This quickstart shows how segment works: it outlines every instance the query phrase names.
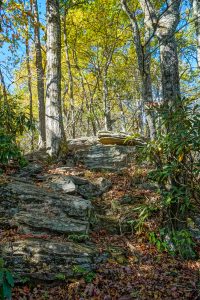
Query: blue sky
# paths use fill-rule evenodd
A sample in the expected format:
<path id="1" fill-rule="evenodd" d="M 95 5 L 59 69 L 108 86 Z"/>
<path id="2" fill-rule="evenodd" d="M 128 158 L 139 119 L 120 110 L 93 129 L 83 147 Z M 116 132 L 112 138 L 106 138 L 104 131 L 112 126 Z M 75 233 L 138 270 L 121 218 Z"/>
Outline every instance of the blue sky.
<path id="1" fill-rule="evenodd" d="M 11 91 L 13 90 L 14 86 L 12 83 L 13 79 L 13 71 L 17 69 L 22 61 L 24 60 L 25 54 L 25 46 L 24 44 L 20 42 L 17 49 L 12 53 L 9 49 L 10 44 L 5 42 L 4 42 L 2 47 L 0 49 L 0 64 L 6 85 L 9 89 Z M 38 0 L 38 7 L 40 15 L 40 21 L 41 23 L 45 23 L 45 17 L 46 7 L 45 9 L 46 1 L 44 0 Z"/>

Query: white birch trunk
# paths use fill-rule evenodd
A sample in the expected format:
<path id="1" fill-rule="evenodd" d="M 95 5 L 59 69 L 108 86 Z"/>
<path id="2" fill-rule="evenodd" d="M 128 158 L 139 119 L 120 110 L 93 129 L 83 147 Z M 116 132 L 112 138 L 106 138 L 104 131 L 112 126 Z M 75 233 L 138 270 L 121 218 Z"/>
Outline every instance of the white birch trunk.
<path id="1" fill-rule="evenodd" d="M 60 150 L 60 146 L 64 138 L 64 132 L 62 115 L 61 100 L 61 30 L 60 23 L 59 4 L 59 0 L 47 0 L 47 55 L 46 94 L 46 141 L 48 153 L 51 155 L 58 155 Z"/>
<path id="2" fill-rule="evenodd" d="M 179 16 L 180 12 L 179 11 L 181 0 L 169 0 L 169 7 L 163 15 L 159 21 L 158 28 L 156 32 L 160 45 L 161 70 L 162 76 L 162 84 L 163 100 L 171 107 L 180 95 L 179 69 L 176 39 L 175 38 L 175 34 L 179 20 Z"/>

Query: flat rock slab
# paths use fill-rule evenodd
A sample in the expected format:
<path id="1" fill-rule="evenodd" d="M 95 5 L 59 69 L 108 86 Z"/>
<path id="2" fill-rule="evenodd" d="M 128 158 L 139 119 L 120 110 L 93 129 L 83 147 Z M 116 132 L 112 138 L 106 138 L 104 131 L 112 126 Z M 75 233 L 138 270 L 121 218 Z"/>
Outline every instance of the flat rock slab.
<path id="1" fill-rule="evenodd" d="M 27 226 L 34 230 L 44 230 L 60 233 L 84 233 L 88 231 L 89 225 L 89 218 L 92 207 L 90 201 L 77 196 L 67 195 L 69 194 L 64 195 L 50 191 L 32 184 L 19 181 L 15 181 L 4 185 L 0 189 L 0 225 L 2 226 L 6 224 L 14 226 L 19 226 L 23 230 L 23 226 L 26 232 Z"/>
<path id="2" fill-rule="evenodd" d="M 36 239 L 32 238 L 33 239 L 25 239 L 17 242 L 1 244 L 0 246 L 1 254 L 5 262 L 7 267 L 11 269 L 16 281 L 22 281 L 24 277 L 28 277 L 45 280 L 52 280 L 59 279 L 62 275 L 62 278 L 73 277 L 83 274 L 83 269 L 86 273 L 92 270 L 95 266 L 94 264 L 96 260 L 97 254 L 93 245 L 91 246 L 82 245 L 72 242 L 68 242 L 62 243 L 49 240 Z"/>
<path id="3" fill-rule="evenodd" d="M 99 142 L 105 145 L 116 145 L 131 146 L 140 145 L 144 144 L 144 140 L 140 138 L 134 138 L 130 135 L 125 133 L 115 133 L 108 131 L 100 131 L 102 132 L 98 132 L 98 134 Z"/>
<path id="4" fill-rule="evenodd" d="M 94 170 L 101 170 L 116 171 L 127 168 L 128 167 L 130 163 L 135 161 L 135 157 L 136 149 L 134 146 L 110 145 L 95 145 L 86 150 L 81 150 L 77 151 L 75 155 L 75 159 L 78 163 L 82 163 L 84 165 L 89 169 Z"/>

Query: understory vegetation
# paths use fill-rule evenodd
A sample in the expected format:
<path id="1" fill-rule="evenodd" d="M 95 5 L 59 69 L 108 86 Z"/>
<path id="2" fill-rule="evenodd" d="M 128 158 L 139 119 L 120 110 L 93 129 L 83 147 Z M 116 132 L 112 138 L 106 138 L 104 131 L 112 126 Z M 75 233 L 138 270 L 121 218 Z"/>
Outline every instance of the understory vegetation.
<path id="1" fill-rule="evenodd" d="M 153 181 L 157 183 L 161 197 L 160 208 L 162 212 L 163 218 L 162 226 L 159 230 L 158 234 L 150 232 L 150 240 L 161 249 L 166 250 L 172 253 L 178 253 L 184 258 L 188 258 L 195 257 L 194 246 L 190 232 L 188 230 L 187 218 L 194 212 L 194 208 L 198 207 L 200 194 L 199 181 L 199 167 L 200 121 L 199 106 L 188 103 L 188 99 L 177 99 L 176 103 L 171 110 L 167 110 L 165 106 L 161 106 L 158 111 L 157 117 L 159 126 L 156 139 L 144 146 L 142 159 L 146 158 L 150 162 L 155 161 L 154 170 L 149 173 L 149 178 Z M 156 202 L 156 207 L 159 205 Z"/>

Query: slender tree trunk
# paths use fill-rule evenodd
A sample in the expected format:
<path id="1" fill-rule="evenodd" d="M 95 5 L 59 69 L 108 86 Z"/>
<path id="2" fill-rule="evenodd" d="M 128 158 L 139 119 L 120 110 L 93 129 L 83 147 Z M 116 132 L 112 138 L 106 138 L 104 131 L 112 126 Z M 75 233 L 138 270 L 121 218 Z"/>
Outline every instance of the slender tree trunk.
<path id="1" fill-rule="evenodd" d="M 91 91 L 90 94 L 90 101 L 89 106 L 90 118 L 93 131 L 94 136 L 98 135 L 97 134 L 97 130 L 95 120 L 95 111 L 94 107 L 93 98 L 96 88 L 95 86 L 95 88 L 92 96 Z"/>
<path id="2" fill-rule="evenodd" d="M 41 50 L 40 33 L 39 20 L 38 7 L 37 0 L 33 0 L 32 3 L 33 12 L 34 16 L 34 23 L 33 21 L 34 29 L 34 39 L 36 56 L 36 60 L 37 80 L 37 89 L 38 103 L 39 123 L 39 146 L 40 148 L 45 147 L 46 141 L 46 135 L 45 114 L 45 103 L 44 76 L 44 72 L 42 62 L 42 54 Z"/>
<path id="3" fill-rule="evenodd" d="M 2 86 L 3 92 L 3 98 L 4 104 L 4 108 L 8 105 L 7 94 L 6 86 L 5 83 L 3 74 L 1 70 L 1 67 L 0 69 L 0 81 Z"/>
<path id="4" fill-rule="evenodd" d="M 123 104 L 121 99 L 120 94 L 117 93 L 118 104 L 120 111 L 120 113 L 121 117 L 120 115 L 121 125 L 120 123 L 121 127 L 121 131 L 123 132 L 126 132 L 126 119 L 123 107 Z"/>
<path id="5" fill-rule="evenodd" d="M 110 131 L 112 131 L 111 111 L 110 102 L 108 96 L 108 82 L 107 75 L 108 69 L 106 65 L 103 74 L 103 99 L 104 107 L 105 125 L 105 130 Z"/>
<path id="6" fill-rule="evenodd" d="M 6 118 L 5 119 L 6 125 L 5 123 L 6 127 L 6 132 L 5 134 L 9 133 L 8 134 L 12 132 L 12 130 L 10 122 L 10 117 L 9 119 L 10 113 L 9 115 L 10 111 L 10 108 L 8 100 L 8 95 L 6 86 L 3 74 L 1 70 L 1 67 L 0 69 L 0 82 L 2 87 L 3 93 L 3 110 Z M 1 97 L 0 99 L 1 101 Z"/>
<path id="7" fill-rule="evenodd" d="M 28 77 L 28 81 L 29 99 L 29 105 L 30 119 L 30 123 L 32 127 L 33 124 L 33 105 L 32 88 L 31 79 L 32 77 L 30 63 L 30 55 L 29 44 L 29 40 L 28 36 L 29 32 L 27 32 L 27 36 L 26 39 L 25 43 L 26 47 L 26 62 Z M 33 131 L 31 127 L 31 149 L 32 151 L 34 148 L 34 140 Z M 27 31 L 28 31 L 28 25 L 27 27 Z"/>
<path id="8" fill-rule="evenodd" d="M 57 0 L 47 0 L 47 70 L 46 74 L 47 80 L 46 85 L 46 139 L 47 149 L 50 155 L 58 155 L 62 143 L 65 138 L 63 122 L 62 114 L 61 99 L 61 28 L 60 24 L 59 1 Z"/>
<path id="9" fill-rule="evenodd" d="M 89 135 L 89 131 L 90 123 L 91 122 L 92 127 L 94 136 L 96 136 L 97 132 L 96 124 L 94 119 L 95 115 L 93 104 L 93 99 L 97 86 L 97 84 L 96 84 L 92 95 L 89 85 L 88 86 L 89 92 L 89 96 L 90 100 L 88 100 L 88 97 L 84 82 L 85 79 L 83 74 L 80 68 L 78 63 L 78 59 L 75 51 L 73 51 L 73 55 L 76 66 L 76 68 L 78 71 L 80 76 L 80 80 L 83 92 L 84 102 L 85 100 L 86 108 L 88 113 L 87 120 L 87 135 Z"/>
<path id="10" fill-rule="evenodd" d="M 145 121 L 145 117 L 146 115 L 144 111 L 144 103 L 143 99 L 138 99 L 137 103 L 138 113 L 137 115 L 139 127 L 139 132 L 143 137 L 145 134 L 145 128 L 146 130 Z"/>
<path id="11" fill-rule="evenodd" d="M 197 56 L 198 68 L 200 68 L 200 1 L 198 0 L 192 0 L 193 9 L 193 13 L 195 21 L 195 25 L 197 38 Z"/>
<path id="12" fill-rule="evenodd" d="M 150 137 L 152 140 L 154 139 L 156 134 L 154 120 L 154 115 L 151 107 L 153 102 L 152 88 L 150 68 L 151 57 L 150 50 L 150 46 L 148 41 L 149 39 L 149 30 L 147 29 L 145 33 L 145 46 L 142 45 L 141 39 L 141 35 L 137 20 L 135 14 L 135 12 L 132 13 L 128 7 L 126 0 L 121 0 L 121 2 L 122 8 L 129 18 L 133 35 L 134 43 L 135 43 L 138 65 L 141 79 L 142 83 L 142 98 L 148 126 L 149 128 Z"/>
<path id="13" fill-rule="evenodd" d="M 75 110 L 74 91 L 74 84 L 73 77 L 71 69 L 71 65 L 69 57 L 69 48 L 67 36 L 67 29 L 66 22 L 67 12 L 67 8 L 65 5 L 65 9 L 63 19 L 63 27 L 64 41 L 65 49 L 66 61 L 68 70 L 69 84 L 69 93 L 70 107 L 72 123 L 72 137 L 75 138 L 76 134 L 75 114 Z"/>

